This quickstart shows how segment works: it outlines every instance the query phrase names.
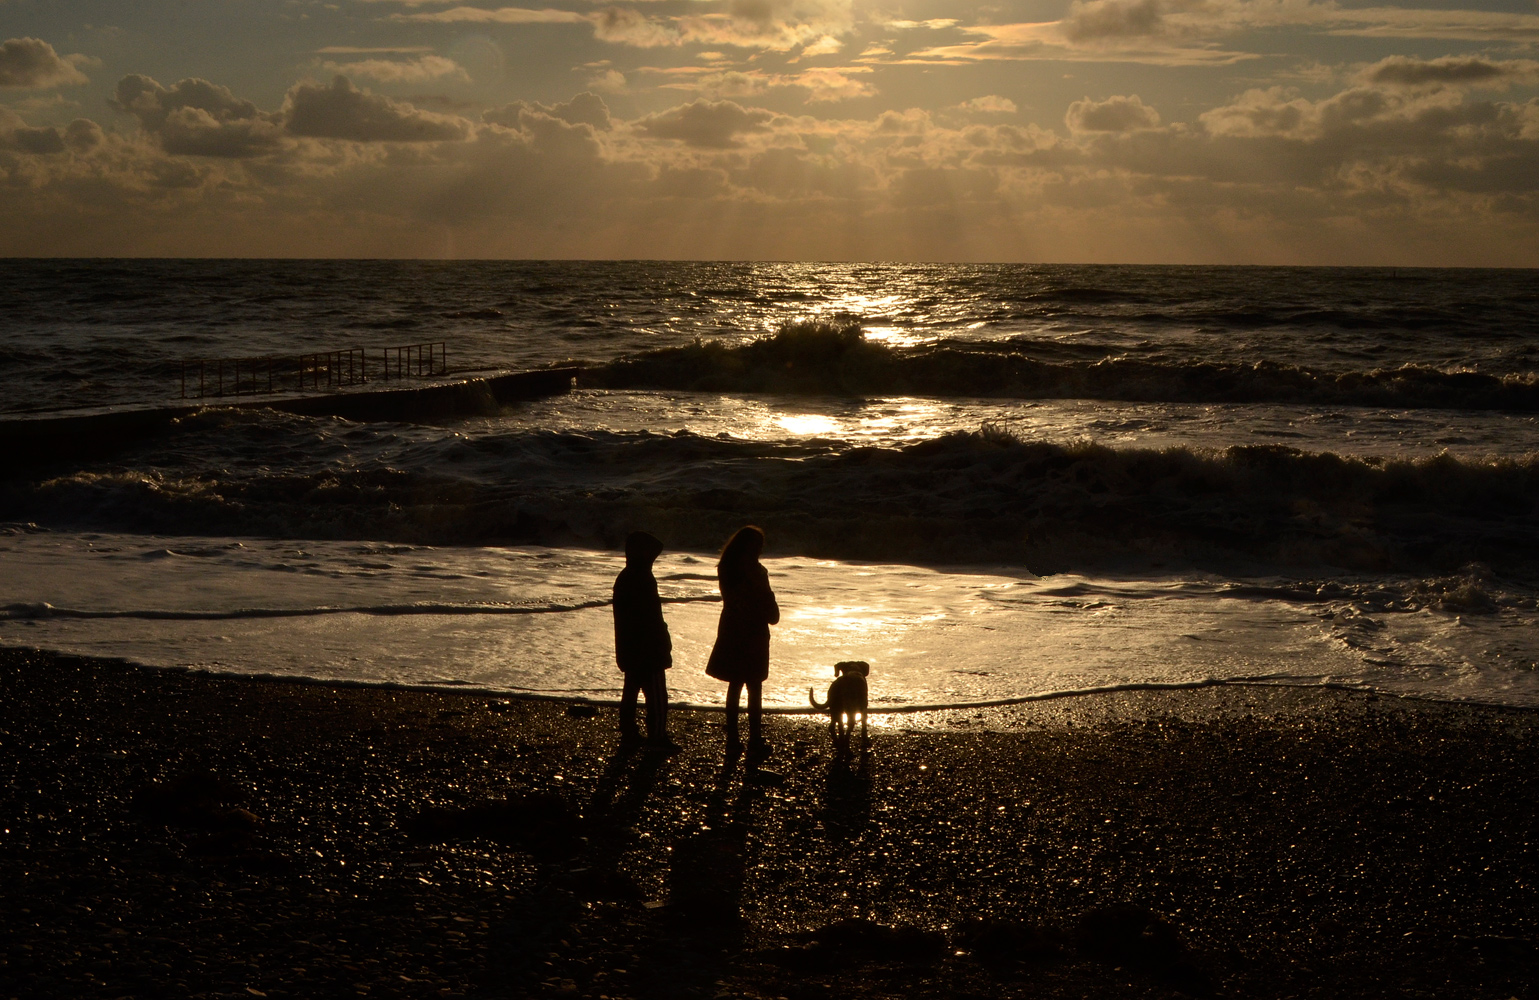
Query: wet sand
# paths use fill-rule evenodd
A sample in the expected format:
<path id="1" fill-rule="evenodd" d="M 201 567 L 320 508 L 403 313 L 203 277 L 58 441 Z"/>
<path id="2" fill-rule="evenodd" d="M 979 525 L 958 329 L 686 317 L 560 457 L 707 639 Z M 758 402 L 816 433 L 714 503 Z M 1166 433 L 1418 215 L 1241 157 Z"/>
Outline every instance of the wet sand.
<path id="1" fill-rule="evenodd" d="M 0 757 L 5 805 L 0 847 L 0 997 L 234 996 L 928 997 L 1350 996 L 1527 997 L 1536 995 L 1539 714 L 1399 701 L 1338 692 L 1227 689 L 1100 696 L 998 710 L 903 717 L 874 730 L 869 753 L 837 764 L 825 728 L 809 720 L 772 718 L 770 774 L 723 768 L 719 714 L 674 712 L 677 757 L 619 753 L 612 709 L 584 719 L 560 703 L 218 678 L 4 649 L 0 654 Z"/>

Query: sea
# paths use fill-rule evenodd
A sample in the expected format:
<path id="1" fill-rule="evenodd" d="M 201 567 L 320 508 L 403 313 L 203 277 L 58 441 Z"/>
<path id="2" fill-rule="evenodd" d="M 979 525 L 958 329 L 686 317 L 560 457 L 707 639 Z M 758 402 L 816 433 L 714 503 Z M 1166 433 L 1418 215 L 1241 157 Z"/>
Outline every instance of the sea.
<path id="1" fill-rule="evenodd" d="M 764 700 L 774 710 L 803 710 L 842 659 L 867 660 L 877 721 L 928 707 L 994 704 L 1107 690 L 1224 685 L 1335 687 L 1441 701 L 1539 707 L 1539 274 L 1521 270 L 708 262 L 169 260 L 0 260 L 0 440 L 12 454 L 0 473 L 0 644 L 118 658 L 155 667 L 612 701 L 618 693 L 609 598 L 627 532 L 649 530 L 667 547 L 656 568 L 675 649 L 669 688 L 675 702 L 720 706 L 725 691 L 703 673 L 720 608 L 713 567 L 721 543 L 745 523 L 766 530 L 765 563 L 782 608 Z M 570 391 L 422 416 L 387 409 L 364 420 L 277 410 L 263 403 L 435 386 L 536 369 L 570 369 Z M 85 415 L 87 431 L 62 438 L 46 429 Z"/>

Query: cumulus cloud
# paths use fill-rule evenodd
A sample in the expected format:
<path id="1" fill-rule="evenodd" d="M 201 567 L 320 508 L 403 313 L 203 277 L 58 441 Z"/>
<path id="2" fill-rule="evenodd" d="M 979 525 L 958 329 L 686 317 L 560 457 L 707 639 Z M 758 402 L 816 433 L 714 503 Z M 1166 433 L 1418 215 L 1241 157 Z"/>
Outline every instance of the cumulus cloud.
<path id="1" fill-rule="evenodd" d="M 1065 116 L 1065 123 L 1072 132 L 1125 132 L 1133 130 L 1154 128 L 1159 125 L 1160 117 L 1154 108 L 1144 104 L 1138 95 L 1115 96 L 1099 102 L 1087 98 L 1071 103 Z"/>
<path id="2" fill-rule="evenodd" d="M 371 79 L 383 83 L 417 83 L 446 79 L 469 82 L 469 74 L 454 60 L 435 55 L 424 55 L 414 59 L 368 59 L 345 62 L 327 61 L 322 67 L 331 73 Z"/>
<path id="3" fill-rule="evenodd" d="M 346 139 L 363 142 L 424 142 L 465 140 L 470 132 L 469 123 L 460 118 L 421 110 L 408 103 L 398 101 L 357 88 L 345 77 L 338 75 L 330 85 L 304 82 L 290 89 L 286 97 L 283 112 L 287 130 L 294 135 L 318 138 Z"/>
<path id="4" fill-rule="evenodd" d="M 29 127 L 22 118 L 4 106 L 0 106 L 0 149 L 39 155 L 44 155 L 61 152 L 65 149 L 65 143 L 58 130 L 52 127 Z"/>
<path id="5" fill-rule="evenodd" d="M 87 154 L 105 142 L 105 134 L 98 124 L 87 119 L 75 119 L 62 129 L 52 126 L 30 127 L 23 118 L 8 108 L 0 105 L 0 150 L 43 156 L 72 151 L 78 154 Z"/>
<path id="6" fill-rule="evenodd" d="M 1060 108 L 1067 131 L 1024 122 L 1010 100 L 993 94 L 934 110 L 900 106 L 877 114 L 773 113 L 746 100 L 703 99 L 626 122 L 591 91 L 557 104 L 521 100 L 483 113 L 484 125 L 370 94 L 345 81 L 298 84 L 280 109 L 267 112 L 208 80 L 184 80 L 168 88 L 147 77 L 124 77 L 113 99 L 143 125 L 143 134 L 106 133 L 87 121 L 35 129 L 13 112 L 0 114 L 0 249 L 67 252 L 310 252 L 583 256 L 1112 257 L 1148 256 L 1126 234 L 1141 231 L 1178 259 L 1194 232 L 1224 253 L 1296 238 L 1294 260 L 1321 260 L 1306 249 L 1331 227 L 1399 253 L 1406 233 L 1422 232 L 1432 260 L 1454 232 L 1489 256 L 1464 262 L 1539 263 L 1531 236 L 1539 221 L 1539 100 L 1483 100 L 1529 71 L 1524 60 L 1453 57 L 1342 67 L 1333 88 L 1323 82 L 1246 90 L 1188 124 L 1168 124 L 1136 95 L 1082 99 Z M 810 85 L 812 70 L 761 59 L 739 73 L 743 89 Z M 125 232 L 120 243 L 67 242 L 46 219 L 88 217 L 103 205 L 90 233 Z M 690 84 L 732 72 L 690 61 L 663 78 Z M 136 243 L 137 238 L 197 228 L 204 244 Z"/>
<path id="7" fill-rule="evenodd" d="M 149 77 L 133 73 L 120 79 L 109 105 L 138 119 L 145 132 L 155 135 L 168 153 L 236 158 L 258 155 L 272 150 L 282 144 L 282 129 L 278 116 L 260 111 L 253 103 L 236 97 L 229 89 L 198 78 L 187 78 L 168 88 Z"/>
<path id="8" fill-rule="evenodd" d="M 488 110 L 481 115 L 485 122 L 509 128 L 521 128 L 521 117 L 528 113 L 542 114 L 572 124 L 586 124 L 598 130 L 609 130 L 613 124 L 608 108 L 602 98 L 592 92 L 584 92 L 575 96 L 569 101 L 552 105 L 547 105 L 537 102 L 516 101 L 497 109 Z"/>
<path id="9" fill-rule="evenodd" d="M 60 56 L 50 44 L 40 39 L 29 37 L 10 38 L 0 44 L 0 88 L 19 88 L 34 89 L 85 84 L 89 80 L 78 68 L 95 62 L 90 57 L 79 55 Z"/>
<path id="10" fill-rule="evenodd" d="M 641 132 L 654 138 L 677 140 L 688 146 L 706 149 L 725 149 L 740 145 L 740 135 L 764 130 L 767 122 L 774 117 L 771 112 L 761 109 L 747 109 L 731 101 L 716 102 L 700 100 L 639 120 L 635 125 Z"/>

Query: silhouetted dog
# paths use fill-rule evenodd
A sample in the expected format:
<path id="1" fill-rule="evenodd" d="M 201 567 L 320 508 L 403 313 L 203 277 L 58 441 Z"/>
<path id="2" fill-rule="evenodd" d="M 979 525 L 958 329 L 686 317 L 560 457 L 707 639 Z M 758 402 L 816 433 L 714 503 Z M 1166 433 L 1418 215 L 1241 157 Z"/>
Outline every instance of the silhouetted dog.
<path id="1" fill-rule="evenodd" d="M 829 687 L 827 703 L 817 703 L 813 690 L 809 687 L 809 700 L 813 708 L 829 711 L 832 736 L 836 745 L 847 748 L 858 716 L 861 725 L 863 740 L 868 740 L 867 715 L 869 664 L 863 661 L 842 661 L 835 665 L 836 678 Z"/>

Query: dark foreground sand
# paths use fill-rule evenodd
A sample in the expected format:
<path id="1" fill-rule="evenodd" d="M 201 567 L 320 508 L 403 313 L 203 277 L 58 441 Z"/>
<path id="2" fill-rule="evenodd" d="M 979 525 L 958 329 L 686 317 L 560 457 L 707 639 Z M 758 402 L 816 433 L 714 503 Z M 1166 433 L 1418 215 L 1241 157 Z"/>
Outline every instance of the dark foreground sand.
<path id="1" fill-rule="evenodd" d="M 825 730 L 806 720 L 775 719 L 773 776 L 723 771 L 718 715 L 675 713 L 684 752 L 673 759 L 617 754 L 612 711 L 581 719 L 553 703 L 211 678 L 12 651 L 0 651 L 0 915 L 0 996 L 974 997 L 1307 996 L 1534 997 L 1539 718 L 1530 713 L 1421 705 L 1344 694 L 1225 690 L 1087 699 L 990 714 L 910 719 L 876 733 L 863 770 L 834 766 Z"/>

